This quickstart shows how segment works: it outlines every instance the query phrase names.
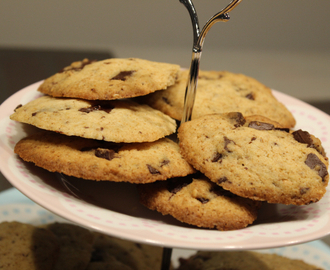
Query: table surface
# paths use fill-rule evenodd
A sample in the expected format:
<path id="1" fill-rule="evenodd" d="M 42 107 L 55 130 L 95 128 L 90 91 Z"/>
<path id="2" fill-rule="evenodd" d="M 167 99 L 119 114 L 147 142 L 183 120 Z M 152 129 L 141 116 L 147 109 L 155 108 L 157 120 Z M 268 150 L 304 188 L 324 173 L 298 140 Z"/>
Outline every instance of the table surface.
<path id="1" fill-rule="evenodd" d="M 0 48 L 0 104 L 7 98 L 17 91 L 28 85 L 48 77 L 60 70 L 71 63 L 86 58 L 98 60 L 115 57 L 111 51 L 105 51 L 55 50 L 50 50 L 10 48 Z M 324 100 L 326 101 L 310 102 L 310 104 L 330 114 L 330 100 Z M 0 172 L 0 192 L 12 187 Z M 330 236 L 325 238 L 322 240 L 330 246 Z"/>

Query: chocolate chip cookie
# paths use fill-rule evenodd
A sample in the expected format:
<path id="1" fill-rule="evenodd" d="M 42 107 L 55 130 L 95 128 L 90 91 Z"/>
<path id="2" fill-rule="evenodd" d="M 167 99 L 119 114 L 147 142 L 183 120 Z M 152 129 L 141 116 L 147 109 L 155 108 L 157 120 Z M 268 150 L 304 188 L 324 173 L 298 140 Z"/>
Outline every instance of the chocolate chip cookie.
<path id="1" fill-rule="evenodd" d="M 60 245 L 59 254 L 56 262 L 51 269 L 56 270 L 70 269 L 81 270 L 85 270 L 90 261 L 93 249 L 94 240 L 95 236 L 92 232 L 86 229 L 76 225 L 67 223 L 58 223 L 54 223 L 48 224 L 42 227 L 50 231 L 58 238 Z"/>
<path id="2" fill-rule="evenodd" d="M 329 180 L 328 169 L 328 159 L 325 154 L 320 141 L 314 136 L 303 130 L 291 131 L 269 121 L 259 121 L 260 117 L 245 117 L 240 113 L 228 113 L 226 114 L 216 114 L 204 116 L 181 125 L 178 131 L 181 152 L 187 161 L 217 184 L 237 195 L 247 198 L 275 203 L 303 205 L 319 201 L 324 194 Z"/>
<path id="3" fill-rule="evenodd" d="M 199 73 L 196 97 L 192 115 L 192 119 L 208 114 L 231 112 L 235 111 L 240 112 L 245 116 L 256 115 L 261 115 L 279 123 L 285 127 L 291 128 L 295 126 L 295 119 L 289 110 L 273 96 L 271 89 L 253 78 L 241 74 L 237 74 L 225 71 L 201 71 Z M 181 120 L 184 104 L 184 100 L 186 85 L 188 77 L 188 70 L 181 71 L 177 83 L 167 89 L 153 93 L 144 97 L 143 101 L 153 107 L 162 111 L 177 120 Z"/>
<path id="4" fill-rule="evenodd" d="M 301 260 L 292 259 L 275 254 L 271 254 L 248 251 L 213 252 L 203 251 L 198 251 L 197 253 L 189 258 L 185 259 L 184 258 L 180 259 L 180 265 L 176 270 L 208 270 L 212 269 L 217 270 L 242 269 L 247 270 L 273 270 L 277 269 L 286 270 L 323 270 L 316 266 L 308 264 Z"/>
<path id="5" fill-rule="evenodd" d="M 125 240 L 116 238 L 95 232 L 95 242 L 93 246 L 93 251 L 91 259 L 87 269 L 121 269 L 148 270 L 159 269 L 161 268 L 162 254 L 162 248 L 148 245 L 144 244 L 140 244 Z M 123 268 L 100 268 L 108 265 L 121 267 Z"/>
<path id="6" fill-rule="evenodd" d="M 136 142 L 149 142 L 157 140 L 173 133 L 176 131 L 176 121 L 170 117 L 157 110 L 153 109 L 147 105 L 141 105 L 132 101 L 124 100 L 126 101 L 90 101 L 78 99 L 62 98 L 56 98 L 48 96 L 43 96 L 28 103 L 16 109 L 10 117 L 13 120 L 33 125 L 42 129 L 49 130 L 68 135 L 114 142 L 123 142 L 127 143 Z"/>
<path id="7" fill-rule="evenodd" d="M 204 175 L 190 175 L 186 177 L 170 179 L 166 181 L 152 183 L 150 184 L 139 185 L 140 200 L 142 204 L 152 210 L 156 210 L 164 215 L 170 215 L 182 222 L 204 228 L 208 228 L 217 229 L 222 231 L 239 229 L 244 228 L 253 222 L 257 217 L 257 213 L 260 203 L 249 199 L 239 197 L 225 190 L 221 187 L 210 181 Z"/>
<path id="8" fill-rule="evenodd" d="M 180 153 L 178 144 L 168 138 L 164 138 L 154 142 L 146 143 L 118 144 L 72 136 L 67 136 L 52 132 L 44 132 L 36 133 L 19 141 L 16 145 L 14 151 L 25 161 L 32 162 L 36 165 L 52 172 L 59 172 L 71 176 L 92 180 L 99 180 L 119 182 L 142 183 L 152 182 L 158 180 L 165 180 L 172 177 L 183 176 L 193 173 L 194 169 L 183 158 Z"/>
<path id="9" fill-rule="evenodd" d="M 18 222 L 13 221 L 11 222 L 4 222 L 0 223 L 0 269 L 12 270 L 23 269 L 28 270 L 49 269 L 53 269 L 53 266 L 58 257 L 60 244 L 57 237 L 49 230 Z"/>
<path id="10" fill-rule="evenodd" d="M 90 100 L 109 100 L 139 96 L 148 94 L 158 90 L 165 89 L 169 86 L 175 83 L 180 67 L 174 64 L 156 62 L 135 58 L 113 58 L 100 61 L 91 61 L 86 59 L 72 63 L 70 66 L 66 67 L 60 72 L 46 79 L 40 86 L 38 90 L 43 93 L 56 97 L 63 97 L 78 98 Z"/>

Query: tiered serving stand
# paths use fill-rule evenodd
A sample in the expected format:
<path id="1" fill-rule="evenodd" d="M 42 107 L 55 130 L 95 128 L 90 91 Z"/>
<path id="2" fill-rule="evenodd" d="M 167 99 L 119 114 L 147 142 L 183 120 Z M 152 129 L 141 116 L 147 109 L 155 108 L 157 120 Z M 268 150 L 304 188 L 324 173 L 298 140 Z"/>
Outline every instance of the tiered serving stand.
<path id="1" fill-rule="evenodd" d="M 271 204 L 263 204 L 258 219 L 254 224 L 244 229 L 233 231 L 221 231 L 202 229 L 183 224 L 171 217 L 162 215 L 146 208 L 139 203 L 135 185 L 127 183 L 97 182 L 67 177 L 64 182 L 59 174 L 51 173 L 28 163 L 24 162 L 14 154 L 14 146 L 22 138 L 35 131 L 35 128 L 15 122 L 8 119 L 18 104 L 25 104 L 41 95 L 37 90 L 41 82 L 37 82 L 19 91 L 7 99 L 0 107 L 0 169 L 3 174 L 17 190 L 12 190 L 0 197 L 0 217 L 14 219 L 19 216 L 27 217 L 25 221 L 32 223 L 43 223 L 57 220 L 61 221 L 66 220 L 90 229 L 106 234 L 135 242 L 164 247 L 164 253 L 162 270 L 167 269 L 171 259 L 172 249 L 224 251 L 266 249 L 297 245 L 318 239 L 330 234 L 330 195 L 329 190 L 319 202 L 310 205 L 302 206 Z M 275 97 L 287 106 L 297 120 L 296 128 L 308 131 L 320 139 L 327 153 L 330 153 L 330 116 L 315 108 L 301 101 L 277 91 L 273 90 Z M 16 192 L 18 190 L 30 199 L 25 200 Z M 196 87 L 195 83 L 190 81 L 190 87 L 188 82 L 187 89 Z M 221 20 L 228 18 L 221 16 Z M 4 209 L 1 203 L 6 204 Z M 5 203 L 12 201 L 11 205 Z M 189 120 L 189 116 L 184 120 Z"/>

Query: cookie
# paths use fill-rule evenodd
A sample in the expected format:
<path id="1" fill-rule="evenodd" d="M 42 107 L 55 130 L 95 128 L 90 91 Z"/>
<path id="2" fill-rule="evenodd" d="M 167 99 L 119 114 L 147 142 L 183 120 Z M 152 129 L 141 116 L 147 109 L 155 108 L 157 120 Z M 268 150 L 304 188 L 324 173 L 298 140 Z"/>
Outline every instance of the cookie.
<path id="1" fill-rule="evenodd" d="M 232 269 L 257 270 L 275 270 L 279 269 L 284 270 L 322 270 L 321 268 L 304 262 L 304 261 L 296 259 L 292 259 L 275 254 L 262 253 L 251 251 L 241 251 L 219 252 L 198 251 L 196 254 L 186 259 L 180 257 L 180 265 L 177 270 L 226 270 Z"/>
<path id="2" fill-rule="evenodd" d="M 254 117 L 244 118 L 241 113 L 229 113 L 225 114 L 216 114 L 204 116 L 182 124 L 178 131 L 181 152 L 185 159 L 197 169 L 206 175 L 212 181 L 235 194 L 247 198 L 275 203 L 302 205 L 319 201 L 324 194 L 329 180 L 328 170 L 328 160 L 319 140 L 305 131 L 300 130 L 294 131 L 274 125 L 271 121 L 267 122 L 253 121 Z"/>
<path id="3" fill-rule="evenodd" d="M 9 117 L 13 120 L 30 124 L 42 129 L 49 130 L 68 135 L 115 142 L 148 142 L 157 140 L 173 133 L 176 131 L 176 124 L 175 120 L 157 110 L 153 109 L 147 105 L 142 105 L 129 101 L 90 101 L 75 99 L 59 98 L 55 98 L 48 96 L 43 96 L 15 109 L 15 112 Z"/>
<path id="4" fill-rule="evenodd" d="M 200 175 L 190 175 L 183 178 L 175 178 L 165 181 L 142 185 L 138 186 L 140 197 L 140 202 L 151 210 L 155 210 L 165 215 L 170 215 L 182 222 L 204 228 L 212 228 L 223 231 L 239 229 L 245 228 L 257 218 L 257 211 L 260 206 L 260 202 L 256 202 L 248 199 L 239 197 L 225 190 L 209 180 L 205 177 Z"/>
<path id="5" fill-rule="evenodd" d="M 100 61 L 91 61 L 86 59 L 72 63 L 70 66 L 66 67 L 60 72 L 46 79 L 40 86 L 38 90 L 43 93 L 55 97 L 63 97 L 78 98 L 90 100 L 110 100 L 124 98 L 134 97 L 148 94 L 158 90 L 165 89 L 169 86 L 175 83 L 180 67 L 174 64 L 156 62 L 135 58 L 120 59 L 122 58 L 113 58 Z"/>
<path id="6" fill-rule="evenodd" d="M 57 259 L 59 250 L 59 242 L 57 237 L 49 230 L 42 228 L 38 228 L 31 225 L 14 221 L 12 222 L 4 222 L 0 223 L 0 269 L 12 270 L 23 269 L 28 270 L 53 269 L 54 264 Z"/>
<path id="7" fill-rule="evenodd" d="M 94 236 L 92 232 L 79 226 L 73 224 L 61 223 L 52 223 L 43 227 L 50 231 L 58 238 L 60 245 L 59 255 L 57 260 L 52 269 L 55 270 L 69 270 L 73 269 L 78 270 L 85 270 L 90 261 L 93 249 L 94 240 Z"/>
<path id="8" fill-rule="evenodd" d="M 117 182 L 146 183 L 178 176 L 184 176 L 195 171 L 181 156 L 178 144 L 167 138 L 161 139 L 155 142 L 146 143 L 124 144 L 117 144 L 71 136 L 67 136 L 52 132 L 45 132 L 37 133 L 23 139 L 17 143 L 14 150 L 23 160 L 35 163 L 36 165 L 52 172 L 58 172 L 75 177 L 93 180 L 104 180 Z"/>
<path id="9" fill-rule="evenodd" d="M 118 265 L 122 264 L 134 270 L 146 270 L 161 269 L 162 253 L 163 251 L 161 247 L 151 246 L 144 244 L 133 243 L 133 242 L 109 236 L 95 232 L 96 240 L 95 239 L 94 249 L 89 267 L 88 269 L 103 269 L 103 268 L 95 268 L 98 266 L 100 267 L 112 263 Z M 111 268 L 104 268 L 107 269 Z"/>
<path id="10" fill-rule="evenodd" d="M 225 71 L 200 71 L 199 74 L 196 96 L 192 114 L 192 119 L 208 114 L 231 112 L 241 112 L 244 116 L 257 115 L 261 115 L 278 122 L 285 127 L 291 128 L 295 126 L 295 119 L 289 110 L 273 96 L 271 89 L 252 78 L 241 74 L 237 74 Z M 162 111 L 177 120 L 181 120 L 182 116 L 187 79 L 188 79 L 188 71 L 185 70 L 180 73 L 177 83 L 165 90 L 158 91 L 147 96 L 142 100 L 154 108 Z"/>
<path id="11" fill-rule="evenodd" d="M 132 268 L 119 261 L 114 257 L 113 256 L 109 256 L 108 260 L 106 262 L 100 261 L 102 262 L 90 262 L 86 269 L 87 270 L 133 270 Z"/>

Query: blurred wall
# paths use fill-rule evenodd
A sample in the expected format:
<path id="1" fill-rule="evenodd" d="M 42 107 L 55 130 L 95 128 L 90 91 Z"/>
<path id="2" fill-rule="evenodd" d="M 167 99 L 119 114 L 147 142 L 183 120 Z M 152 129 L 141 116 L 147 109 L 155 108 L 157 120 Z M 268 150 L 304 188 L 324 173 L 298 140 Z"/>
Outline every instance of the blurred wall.
<path id="1" fill-rule="evenodd" d="M 177 0 L 126 0 L 122 1 L 90 0 L 81 0 L 77 1 L 67 0 L 0 0 L 0 45 L 68 47 L 97 48 L 114 48 L 123 44 L 138 46 L 190 46 L 192 34 L 190 20 L 184 6 Z M 209 34 L 205 46 L 230 48 L 277 49 L 302 50 L 308 49 L 317 50 L 328 50 L 330 46 L 329 28 L 330 24 L 330 1 L 324 0 L 313 1 L 309 0 L 243 0 L 231 14 L 230 22 L 216 24 Z M 200 24 L 204 25 L 210 17 L 229 3 L 229 1 L 195 0 L 194 3 L 199 16 Z"/>
<path id="2" fill-rule="evenodd" d="M 157 61 L 170 61 L 185 66 L 189 65 L 191 55 L 192 37 L 192 29 L 188 12 L 178 0 L 124 0 L 120 1 L 100 0 L 0 0 L 0 46 L 70 48 L 111 50 L 117 57 L 140 57 Z M 330 99 L 330 94 L 323 89 L 329 85 L 329 67 L 327 59 L 330 55 L 330 0 L 243 0 L 231 14 L 230 22 L 215 24 L 208 34 L 204 45 L 202 67 L 209 69 L 226 69 L 254 76 L 271 86 L 304 99 L 319 99 L 325 97 Z M 201 27 L 209 18 L 228 4 L 230 0 L 194 0 Z M 298 70 L 293 76 L 302 77 L 306 80 L 293 81 L 285 80 L 284 65 L 290 70 Z M 309 90 L 315 84 L 318 90 L 311 94 Z M 274 74 L 280 73 L 281 81 Z M 307 78 L 312 73 L 315 73 L 313 78 Z"/>

